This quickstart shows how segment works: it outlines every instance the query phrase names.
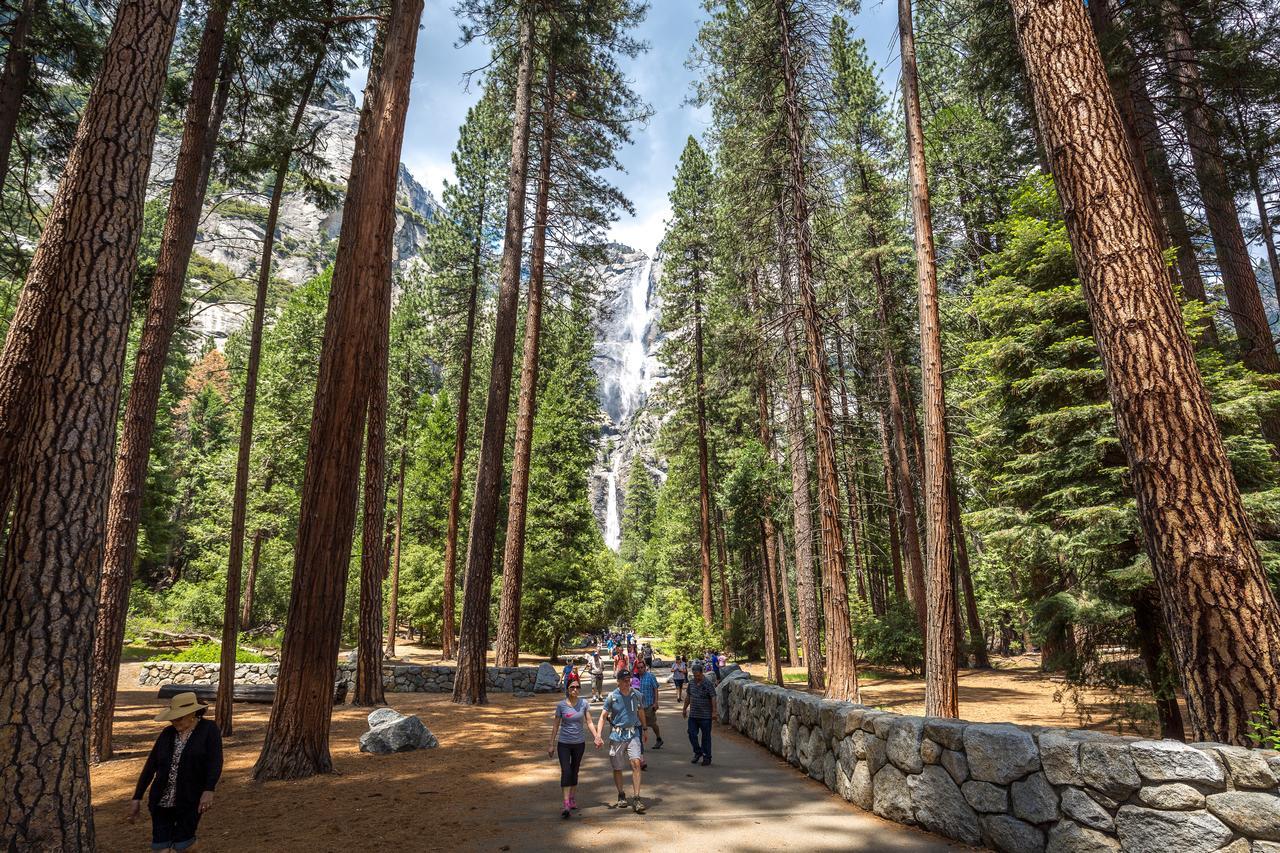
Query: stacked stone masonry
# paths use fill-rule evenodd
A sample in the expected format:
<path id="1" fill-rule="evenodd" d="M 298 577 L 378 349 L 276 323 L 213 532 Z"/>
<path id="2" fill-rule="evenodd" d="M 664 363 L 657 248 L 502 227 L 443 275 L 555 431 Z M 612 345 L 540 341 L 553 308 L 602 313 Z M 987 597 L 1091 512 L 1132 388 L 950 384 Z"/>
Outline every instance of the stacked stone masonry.
<path id="1" fill-rule="evenodd" d="M 451 693 L 456 669 L 450 666 L 388 665 L 383 667 L 384 688 L 388 692 L 421 693 Z M 170 683 L 212 686 L 219 683 L 219 664 L 157 661 L 143 663 L 138 680 L 142 686 L 156 686 Z M 544 670 L 539 667 L 487 668 L 487 688 L 489 692 L 523 694 L 555 692 L 555 671 L 547 664 Z M 235 683 L 252 684 L 275 684 L 279 664 L 236 664 Z M 349 690 L 354 690 L 356 664 L 345 662 L 338 665 L 337 680 L 347 682 Z M 539 684 L 540 670 L 543 679 Z"/>
<path id="2" fill-rule="evenodd" d="M 1095 732 L 905 716 L 758 683 L 735 671 L 719 685 L 719 718 L 855 804 L 894 822 L 913 825 L 960 841 L 1011 853 L 1089 853 L 1096 851 L 1183 853 L 1280 853 L 1280 753 L 1207 743 L 1190 744 L 1114 736 Z"/>

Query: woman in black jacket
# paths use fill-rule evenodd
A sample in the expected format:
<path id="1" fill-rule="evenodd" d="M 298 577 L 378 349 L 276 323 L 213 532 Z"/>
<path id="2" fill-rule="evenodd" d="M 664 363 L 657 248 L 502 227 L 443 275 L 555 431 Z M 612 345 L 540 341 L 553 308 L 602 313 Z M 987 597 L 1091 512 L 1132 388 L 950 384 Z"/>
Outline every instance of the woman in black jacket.
<path id="1" fill-rule="evenodd" d="M 221 735 L 216 724 L 203 718 L 206 706 L 198 701 L 195 693 L 182 693 L 172 698 L 170 707 L 156 716 L 156 721 L 172 723 L 157 738 L 140 775 L 127 819 L 134 822 L 140 813 L 142 797 L 147 788 L 151 788 L 148 804 L 153 826 L 152 850 L 188 850 L 196 841 L 196 829 L 201 815 L 213 805 L 213 793 L 221 773 L 223 760 Z"/>

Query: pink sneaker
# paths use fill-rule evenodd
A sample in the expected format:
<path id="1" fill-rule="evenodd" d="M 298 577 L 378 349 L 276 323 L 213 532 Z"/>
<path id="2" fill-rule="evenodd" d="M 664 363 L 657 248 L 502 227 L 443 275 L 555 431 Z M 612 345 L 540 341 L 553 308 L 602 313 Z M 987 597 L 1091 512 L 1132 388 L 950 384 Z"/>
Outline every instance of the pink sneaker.
<path id="1" fill-rule="evenodd" d="M 579 808 L 576 803 L 576 797 L 571 797 L 568 801 L 569 806 L 571 810 L 578 810 Z"/>

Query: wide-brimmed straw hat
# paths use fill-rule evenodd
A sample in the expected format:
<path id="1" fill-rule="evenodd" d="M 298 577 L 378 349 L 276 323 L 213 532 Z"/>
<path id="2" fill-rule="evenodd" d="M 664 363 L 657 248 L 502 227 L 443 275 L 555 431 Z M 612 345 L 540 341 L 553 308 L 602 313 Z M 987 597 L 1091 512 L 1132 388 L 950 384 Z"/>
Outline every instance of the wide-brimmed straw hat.
<path id="1" fill-rule="evenodd" d="M 194 713 L 207 707 L 204 703 L 200 702 L 194 692 L 184 692 L 172 697 L 168 708 L 163 710 L 155 716 L 155 721 L 160 722 L 171 721 Z"/>

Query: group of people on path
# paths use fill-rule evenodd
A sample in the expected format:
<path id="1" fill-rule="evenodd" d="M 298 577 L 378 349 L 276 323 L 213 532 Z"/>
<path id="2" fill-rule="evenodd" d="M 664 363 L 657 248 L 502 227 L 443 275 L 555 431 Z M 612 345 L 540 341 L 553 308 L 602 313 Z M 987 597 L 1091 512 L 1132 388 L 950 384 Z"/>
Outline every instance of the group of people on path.
<path id="1" fill-rule="evenodd" d="M 664 748 L 658 721 L 661 688 L 651 669 L 652 650 L 648 661 L 630 645 L 630 657 L 615 657 L 616 688 L 606 696 L 602 696 L 603 662 L 598 649 L 587 662 L 594 683 L 594 699 L 603 703 L 598 719 L 592 719 L 589 701 L 581 697 L 581 679 L 571 666 L 566 667 L 564 685 L 567 697 L 555 706 L 548 756 L 557 756 L 560 764 L 562 797 L 561 816 L 567 819 L 578 809 L 576 794 L 588 733 L 599 750 L 605 743 L 605 724 L 609 723 L 608 754 L 618 798 L 611 808 L 631 808 L 636 814 L 644 814 L 647 808 L 641 797 L 643 772 L 648 769 L 644 754 L 650 728 L 655 736 L 654 750 Z M 679 671 L 673 663 L 672 680 L 677 689 L 677 702 L 683 701 L 682 715 L 687 721 L 687 731 L 693 754 L 691 763 L 706 766 L 712 764 L 712 722 L 715 716 L 715 688 L 700 660 L 691 665 L 682 657 L 678 657 Z M 631 796 L 627 797 L 624 773 L 631 769 Z M 678 678 L 676 673 L 693 675 L 690 680 Z"/>

